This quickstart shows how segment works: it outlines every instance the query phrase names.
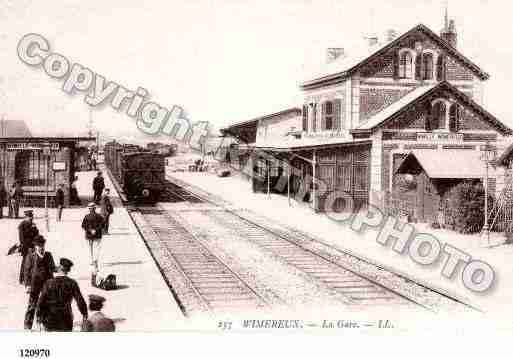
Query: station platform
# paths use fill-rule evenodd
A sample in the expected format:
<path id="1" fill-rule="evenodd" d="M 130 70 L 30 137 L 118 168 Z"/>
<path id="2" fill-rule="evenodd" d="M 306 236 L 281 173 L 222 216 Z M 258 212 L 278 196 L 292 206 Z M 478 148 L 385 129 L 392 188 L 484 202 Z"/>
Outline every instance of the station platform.
<path id="1" fill-rule="evenodd" d="M 51 252 L 57 265 L 60 257 L 66 257 L 72 260 L 75 264 L 70 273 L 70 277 L 78 281 L 83 296 L 87 302 L 89 293 L 101 295 L 107 299 L 103 312 L 115 321 L 117 331 L 127 331 L 148 332 L 184 329 L 185 319 L 172 294 L 127 212 L 120 200 L 108 176 L 104 176 L 107 187 L 111 189 L 111 196 L 115 209 L 110 221 L 110 234 L 103 237 L 99 262 L 102 275 L 115 274 L 120 288 L 113 291 L 107 291 L 92 287 L 90 281 L 89 250 L 81 227 L 82 219 L 88 212 L 86 207 L 92 196 L 92 181 L 97 172 L 77 172 L 79 180 L 77 188 L 82 201 L 82 206 L 64 209 L 62 222 L 56 222 L 56 210 L 50 208 L 49 233 L 46 229 L 43 208 L 34 208 L 35 222 L 39 230 L 47 240 L 46 250 Z M 19 272 L 21 257 L 17 254 L 6 256 L 8 249 L 18 241 L 17 227 L 21 219 L 11 219 L 3 217 L 0 221 L 1 238 L 0 243 L 0 292 L 2 296 L 0 303 L 0 330 L 8 331 L 23 330 L 23 320 L 28 298 L 24 287 L 18 283 Z M 75 330 L 79 330 L 81 315 L 73 302 Z M 20 217 L 28 207 L 23 206 L 20 210 Z"/>

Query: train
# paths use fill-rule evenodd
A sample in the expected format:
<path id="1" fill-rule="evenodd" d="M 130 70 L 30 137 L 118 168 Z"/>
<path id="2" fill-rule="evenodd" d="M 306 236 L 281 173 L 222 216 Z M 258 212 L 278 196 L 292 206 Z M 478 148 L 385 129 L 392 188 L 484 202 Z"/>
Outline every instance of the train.
<path id="1" fill-rule="evenodd" d="M 165 188 L 165 155 L 149 151 L 137 145 L 127 144 L 121 144 L 114 141 L 105 144 L 104 149 L 104 161 L 105 165 L 118 183 L 129 201 L 146 202 L 154 202 L 159 200 Z"/>

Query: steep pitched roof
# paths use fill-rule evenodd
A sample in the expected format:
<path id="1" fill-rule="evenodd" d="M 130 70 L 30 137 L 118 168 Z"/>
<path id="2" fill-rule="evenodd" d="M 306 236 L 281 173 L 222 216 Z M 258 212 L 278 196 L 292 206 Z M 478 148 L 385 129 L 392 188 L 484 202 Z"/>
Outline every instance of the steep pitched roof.
<path id="1" fill-rule="evenodd" d="M 351 130 L 351 133 L 371 132 L 377 128 L 382 126 L 408 109 L 409 105 L 419 101 L 429 96 L 436 91 L 442 89 L 447 90 L 452 93 L 456 97 L 483 117 L 483 119 L 504 134 L 513 134 L 513 130 L 505 125 L 494 116 L 474 101 L 468 96 L 452 85 L 446 80 L 435 85 L 421 86 L 405 95 L 400 99 L 373 116 L 353 130 Z"/>
<path id="2" fill-rule="evenodd" d="M 0 119 L 0 138 L 19 137 L 32 137 L 31 133 L 25 122 L 21 120 L 9 120 L 1 121 Z"/>
<path id="3" fill-rule="evenodd" d="M 328 64 L 323 65 L 320 71 L 311 75 L 311 78 L 305 81 L 301 84 L 301 88 L 305 89 L 319 83 L 349 76 L 356 71 L 362 66 L 374 58 L 382 55 L 403 40 L 415 32 L 422 32 L 430 38 L 451 55 L 461 61 L 470 69 L 482 80 L 488 80 L 489 74 L 485 72 L 479 67 L 425 25 L 419 24 L 400 36 L 389 42 L 379 45 L 358 50 L 334 61 Z"/>

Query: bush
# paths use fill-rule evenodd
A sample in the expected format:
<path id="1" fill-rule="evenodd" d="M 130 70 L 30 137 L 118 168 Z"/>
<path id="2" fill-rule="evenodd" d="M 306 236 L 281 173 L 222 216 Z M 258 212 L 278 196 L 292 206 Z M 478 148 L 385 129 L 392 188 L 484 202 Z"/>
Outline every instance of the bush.
<path id="1" fill-rule="evenodd" d="M 473 181 L 465 181 L 453 187 L 448 193 L 447 197 L 451 220 L 454 224 L 455 229 L 462 233 L 475 233 L 480 231 L 484 224 L 484 197 L 485 199 L 484 187 L 481 182 Z M 488 198 L 488 214 L 493 207 L 493 197 L 489 195 Z"/>

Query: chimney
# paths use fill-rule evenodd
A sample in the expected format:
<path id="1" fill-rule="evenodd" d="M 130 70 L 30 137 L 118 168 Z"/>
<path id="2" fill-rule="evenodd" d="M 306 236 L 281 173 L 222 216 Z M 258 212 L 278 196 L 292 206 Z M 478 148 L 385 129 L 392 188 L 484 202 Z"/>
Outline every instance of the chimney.
<path id="1" fill-rule="evenodd" d="M 386 33 L 386 41 L 389 42 L 393 41 L 397 36 L 397 32 L 393 29 L 388 29 Z"/>
<path id="2" fill-rule="evenodd" d="M 368 44 L 371 47 L 376 45 L 377 43 L 378 45 L 378 37 L 376 35 L 372 35 L 368 37 L 367 36 Z"/>
<path id="3" fill-rule="evenodd" d="M 441 38 L 454 48 L 458 47 L 457 46 L 457 33 L 454 20 L 449 21 L 447 9 L 446 9 L 444 21 L 444 27 L 441 32 L 440 34 Z"/>
<path id="4" fill-rule="evenodd" d="M 326 51 L 326 62 L 329 63 L 330 63 L 336 60 L 337 59 L 345 56 L 345 53 L 344 48 L 328 48 Z"/>

